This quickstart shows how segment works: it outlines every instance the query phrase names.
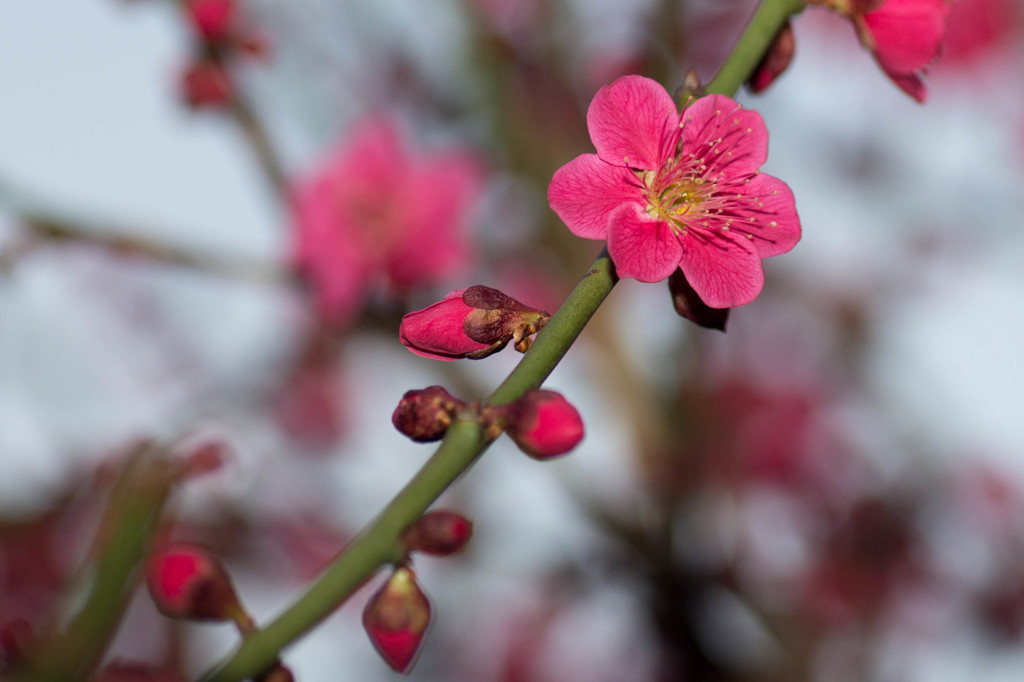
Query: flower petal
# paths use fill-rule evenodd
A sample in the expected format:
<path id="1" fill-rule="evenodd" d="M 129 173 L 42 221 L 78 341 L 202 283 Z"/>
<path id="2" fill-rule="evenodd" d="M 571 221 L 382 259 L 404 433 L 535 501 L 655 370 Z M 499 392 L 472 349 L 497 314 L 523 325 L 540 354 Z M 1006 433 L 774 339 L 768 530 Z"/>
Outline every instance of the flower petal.
<path id="1" fill-rule="evenodd" d="M 729 184 L 722 187 L 722 192 L 735 188 L 735 200 L 730 202 L 729 209 L 712 219 L 712 226 L 720 227 L 724 220 L 728 220 L 730 229 L 748 237 L 758 256 L 763 258 L 787 252 L 795 246 L 801 235 L 801 228 L 793 194 L 786 183 L 770 175 L 758 174 L 741 183 Z"/>
<path id="2" fill-rule="evenodd" d="M 911 74 L 925 66 L 937 56 L 946 32 L 949 9 L 949 4 L 944 0 L 888 0 L 876 10 L 863 15 L 863 21 L 875 43 L 876 56 L 885 70 L 901 74 Z"/>
<path id="3" fill-rule="evenodd" d="M 611 164 L 651 170 L 659 168 L 664 160 L 674 151 L 679 115 L 674 102 L 664 87 L 655 81 L 641 76 L 632 75 L 622 77 L 599 90 L 588 109 L 587 122 L 591 138 L 601 159 Z"/>
<path id="4" fill-rule="evenodd" d="M 750 239 L 731 231 L 711 234 L 691 231 L 681 239 L 683 252 L 680 265 L 689 283 L 707 305 L 714 308 L 730 308 L 748 303 L 758 296 L 763 286 L 764 276 L 760 260 Z"/>
<path id="5" fill-rule="evenodd" d="M 655 282 L 667 279 L 679 265 L 682 252 L 680 240 L 667 223 L 650 217 L 639 204 L 624 204 L 614 211 L 610 218 L 608 234 L 608 250 L 620 277 L 631 277 L 644 282 Z"/>
<path id="6" fill-rule="evenodd" d="M 642 201 L 642 192 L 639 182 L 634 174 L 624 167 L 611 165 L 603 161 L 596 154 L 584 154 L 564 165 L 555 173 L 548 190 L 549 205 L 575 235 L 590 239 L 606 239 L 609 216 L 616 208 L 624 203 L 638 203 Z"/>
<path id="7" fill-rule="evenodd" d="M 684 110 L 682 117 L 682 155 L 699 161 L 700 174 L 704 177 L 719 180 L 741 177 L 755 173 L 766 160 L 768 152 L 768 133 L 762 117 L 755 111 L 742 109 L 737 102 L 723 95 L 711 95 L 699 99 Z"/>

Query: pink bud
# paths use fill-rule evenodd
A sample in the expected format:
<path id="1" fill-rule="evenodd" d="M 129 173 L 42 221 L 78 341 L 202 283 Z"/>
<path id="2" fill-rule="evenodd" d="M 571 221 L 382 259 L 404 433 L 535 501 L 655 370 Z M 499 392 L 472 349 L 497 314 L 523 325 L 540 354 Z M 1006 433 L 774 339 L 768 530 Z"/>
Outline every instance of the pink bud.
<path id="1" fill-rule="evenodd" d="M 579 412 L 559 393 L 547 390 L 531 390 L 508 407 L 505 416 L 507 433 L 526 454 L 537 459 L 545 459 L 566 453 L 575 447 L 583 438 L 584 428 Z"/>
<path id="2" fill-rule="evenodd" d="M 400 326 L 400 339 L 414 354 L 443 360 L 452 360 L 462 358 L 479 359 L 499 351 L 512 341 L 519 352 L 527 352 L 532 342 L 530 336 L 540 330 L 550 318 L 550 314 L 529 307 L 495 289 L 477 285 L 466 289 L 451 292 L 441 301 L 427 308 L 405 315 Z"/>
<path id="3" fill-rule="evenodd" d="M 220 64 L 209 61 L 199 61 L 188 66 L 182 74 L 182 94 L 188 104 L 197 108 L 201 107 L 218 108 L 227 105 L 234 97 L 235 91 L 232 79 L 226 69 Z"/>
<path id="4" fill-rule="evenodd" d="M 438 510 L 427 513 L 403 533 L 402 543 L 407 552 L 417 551 L 437 556 L 448 556 L 461 550 L 468 542 L 472 534 L 473 523 L 458 513 L 444 510 Z"/>
<path id="5" fill-rule="evenodd" d="M 170 543 L 147 558 L 145 569 L 147 586 L 155 604 L 163 614 L 173 618 L 222 621 L 238 619 L 243 612 L 228 575 L 221 563 L 200 546 L 188 543 Z"/>
<path id="6" fill-rule="evenodd" d="M 417 442 L 429 442 L 441 439 L 457 412 L 465 407 L 466 403 L 454 397 L 441 386 L 432 386 L 425 389 L 407 391 L 393 413 L 392 420 L 397 430 Z"/>
<path id="7" fill-rule="evenodd" d="M 772 45 L 757 66 L 753 75 L 748 82 L 749 89 L 755 93 L 760 93 L 767 89 L 786 69 L 791 62 L 795 51 L 795 36 L 791 24 L 788 20 L 776 35 Z"/>
<path id="8" fill-rule="evenodd" d="M 234 0 L 188 0 L 185 4 L 186 14 L 197 33 L 205 40 L 209 42 L 217 42 L 225 40 L 229 35 L 236 16 L 236 5 Z"/>
<path id="9" fill-rule="evenodd" d="M 399 672 L 405 672 L 410 669 L 422 643 L 430 618 L 430 603 L 416 582 L 415 575 L 411 568 L 404 567 L 396 569 L 388 581 L 369 601 L 363 613 L 363 623 L 371 642 L 390 667 Z"/>

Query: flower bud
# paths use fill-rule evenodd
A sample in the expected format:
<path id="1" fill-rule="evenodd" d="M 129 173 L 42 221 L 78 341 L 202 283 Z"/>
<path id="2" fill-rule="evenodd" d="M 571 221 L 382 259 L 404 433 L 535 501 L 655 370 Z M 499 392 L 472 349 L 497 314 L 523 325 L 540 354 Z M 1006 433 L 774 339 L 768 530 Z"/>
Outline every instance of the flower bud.
<path id="1" fill-rule="evenodd" d="M 681 316 L 702 327 L 725 331 L 729 308 L 712 308 L 703 301 L 689 283 L 681 269 L 677 269 L 668 279 L 668 284 L 676 312 Z"/>
<path id="2" fill-rule="evenodd" d="M 526 454 L 537 459 L 545 459 L 566 453 L 575 447 L 583 438 L 584 428 L 579 412 L 559 393 L 547 390 L 531 390 L 509 406 L 505 413 L 505 430 L 513 440 Z"/>
<path id="3" fill-rule="evenodd" d="M 430 603 L 416 582 L 415 575 L 411 568 L 403 567 L 396 570 L 385 585 L 370 599 L 363 613 L 363 623 L 371 642 L 390 667 L 399 672 L 405 672 L 410 669 L 421 645 L 430 619 Z"/>
<path id="4" fill-rule="evenodd" d="M 224 40 L 229 36 L 236 13 L 236 7 L 235 0 L 186 0 L 185 7 L 186 14 L 195 31 L 207 42 L 219 42 Z"/>
<path id="5" fill-rule="evenodd" d="M 400 326 L 400 339 L 414 354 L 443 360 L 452 360 L 462 358 L 479 359 L 499 351 L 512 340 L 517 351 L 526 352 L 532 343 L 530 336 L 540 330 L 551 317 L 548 313 L 528 307 L 499 291 L 485 286 L 478 285 L 451 292 L 441 301 L 427 308 L 405 315 Z"/>
<path id="6" fill-rule="evenodd" d="M 775 36 L 773 43 L 756 68 L 748 83 L 749 90 L 754 93 L 760 93 L 767 89 L 785 70 L 789 66 L 795 52 L 795 36 L 791 24 L 788 20 Z"/>
<path id="7" fill-rule="evenodd" d="M 449 394 L 443 387 L 434 385 L 424 389 L 407 391 L 392 414 L 392 422 L 397 430 L 417 442 L 427 442 L 440 440 L 460 409 L 465 407 L 466 403 Z"/>
<path id="8" fill-rule="evenodd" d="M 403 532 L 402 543 L 407 552 L 417 551 L 437 556 L 448 556 L 461 550 L 468 542 L 472 534 L 473 523 L 458 513 L 445 510 L 438 510 L 427 513 Z"/>
<path id="9" fill-rule="evenodd" d="M 182 94 L 186 102 L 193 107 L 221 108 L 229 104 L 236 94 L 233 82 L 229 73 L 221 64 L 209 61 L 199 61 L 188 65 L 182 75 Z"/>
<path id="10" fill-rule="evenodd" d="M 147 558 L 145 569 L 147 586 L 155 604 L 161 613 L 173 618 L 222 621 L 236 619 L 244 614 L 228 575 L 221 563 L 200 546 L 188 543 L 170 543 Z"/>

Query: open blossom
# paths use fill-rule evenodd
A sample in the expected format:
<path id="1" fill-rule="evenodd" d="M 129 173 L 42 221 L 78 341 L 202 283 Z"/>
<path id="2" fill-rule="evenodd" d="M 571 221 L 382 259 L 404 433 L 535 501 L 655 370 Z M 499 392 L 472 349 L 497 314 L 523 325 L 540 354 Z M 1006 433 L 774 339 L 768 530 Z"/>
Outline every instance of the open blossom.
<path id="1" fill-rule="evenodd" d="M 921 77 L 927 67 L 939 54 L 947 29 L 950 8 L 948 0 L 818 0 L 852 19 L 861 42 L 874 56 L 879 65 L 889 78 L 905 92 L 919 102 L 924 102 L 927 92 Z"/>
<path id="2" fill-rule="evenodd" d="M 641 76 L 625 76 L 598 91 L 588 110 L 588 130 L 598 153 L 581 155 L 556 171 L 548 191 L 550 205 L 576 236 L 608 240 L 608 250 L 620 276 L 647 282 L 663 281 L 679 268 L 702 301 L 716 309 L 746 304 L 757 296 L 763 285 L 762 258 L 788 252 L 800 238 L 800 226 L 792 193 L 785 183 L 758 170 L 767 157 L 768 134 L 760 114 L 745 110 L 727 96 L 709 95 L 694 102 L 679 114 L 669 93 L 655 81 Z"/>
<path id="3" fill-rule="evenodd" d="M 294 260 L 311 283 L 323 317 L 341 323 L 357 314 L 368 291 L 379 282 L 401 291 L 435 284 L 464 263 L 468 256 L 466 229 L 469 211 L 481 183 L 480 165 L 472 155 L 460 151 L 417 156 L 403 146 L 398 130 L 389 122 L 373 118 L 355 126 L 346 144 L 339 148 L 313 176 L 296 185 L 293 196 L 293 222 Z"/>

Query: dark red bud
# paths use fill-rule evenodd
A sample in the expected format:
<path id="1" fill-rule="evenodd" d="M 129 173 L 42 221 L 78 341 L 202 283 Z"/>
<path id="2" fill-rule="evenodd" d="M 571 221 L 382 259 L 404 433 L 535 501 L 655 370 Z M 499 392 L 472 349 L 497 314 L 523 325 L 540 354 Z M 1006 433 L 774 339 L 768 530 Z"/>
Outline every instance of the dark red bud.
<path id="1" fill-rule="evenodd" d="M 402 543 L 405 549 L 410 552 L 416 551 L 437 556 L 447 556 L 459 551 L 467 544 L 472 534 L 473 523 L 460 514 L 445 510 L 436 510 L 426 514 L 403 532 Z"/>
<path id="2" fill-rule="evenodd" d="M 537 459 L 546 459 L 567 453 L 583 439 L 584 426 L 578 411 L 559 393 L 547 390 L 531 390 L 506 408 L 505 415 L 505 431 L 526 454 Z"/>
<path id="3" fill-rule="evenodd" d="M 147 560 L 145 569 L 147 586 L 155 604 L 163 614 L 173 618 L 222 621 L 238 619 L 243 612 L 229 577 L 221 563 L 200 546 L 188 543 L 171 543 L 150 555 Z"/>
<path id="4" fill-rule="evenodd" d="M 231 102 L 236 94 L 232 78 L 226 69 L 220 64 L 208 61 L 200 61 L 187 66 L 182 76 L 183 97 L 188 104 L 194 107 L 222 108 Z"/>
<path id="5" fill-rule="evenodd" d="M 440 440 L 454 419 L 457 412 L 465 407 L 466 403 L 454 397 L 442 387 L 434 385 L 424 389 L 406 391 L 393 414 L 392 421 L 397 430 L 417 442 L 427 442 Z"/>
<path id="6" fill-rule="evenodd" d="M 756 68 L 747 85 L 752 93 L 760 93 L 766 89 L 784 72 L 791 62 L 795 52 L 795 36 L 791 23 L 787 21 L 775 36 L 773 43 Z"/>
<path id="7" fill-rule="evenodd" d="M 681 316 L 703 327 L 725 331 L 729 310 L 728 308 L 720 309 L 710 307 L 703 302 L 689 283 L 681 270 L 677 269 L 668 280 L 668 284 L 676 312 Z"/>
<path id="8" fill-rule="evenodd" d="M 410 669 L 422 644 L 430 618 L 430 603 L 416 582 L 415 575 L 411 568 L 403 567 L 397 569 L 388 581 L 369 601 L 363 613 L 363 623 L 372 644 L 388 665 L 398 672 L 405 672 Z"/>

